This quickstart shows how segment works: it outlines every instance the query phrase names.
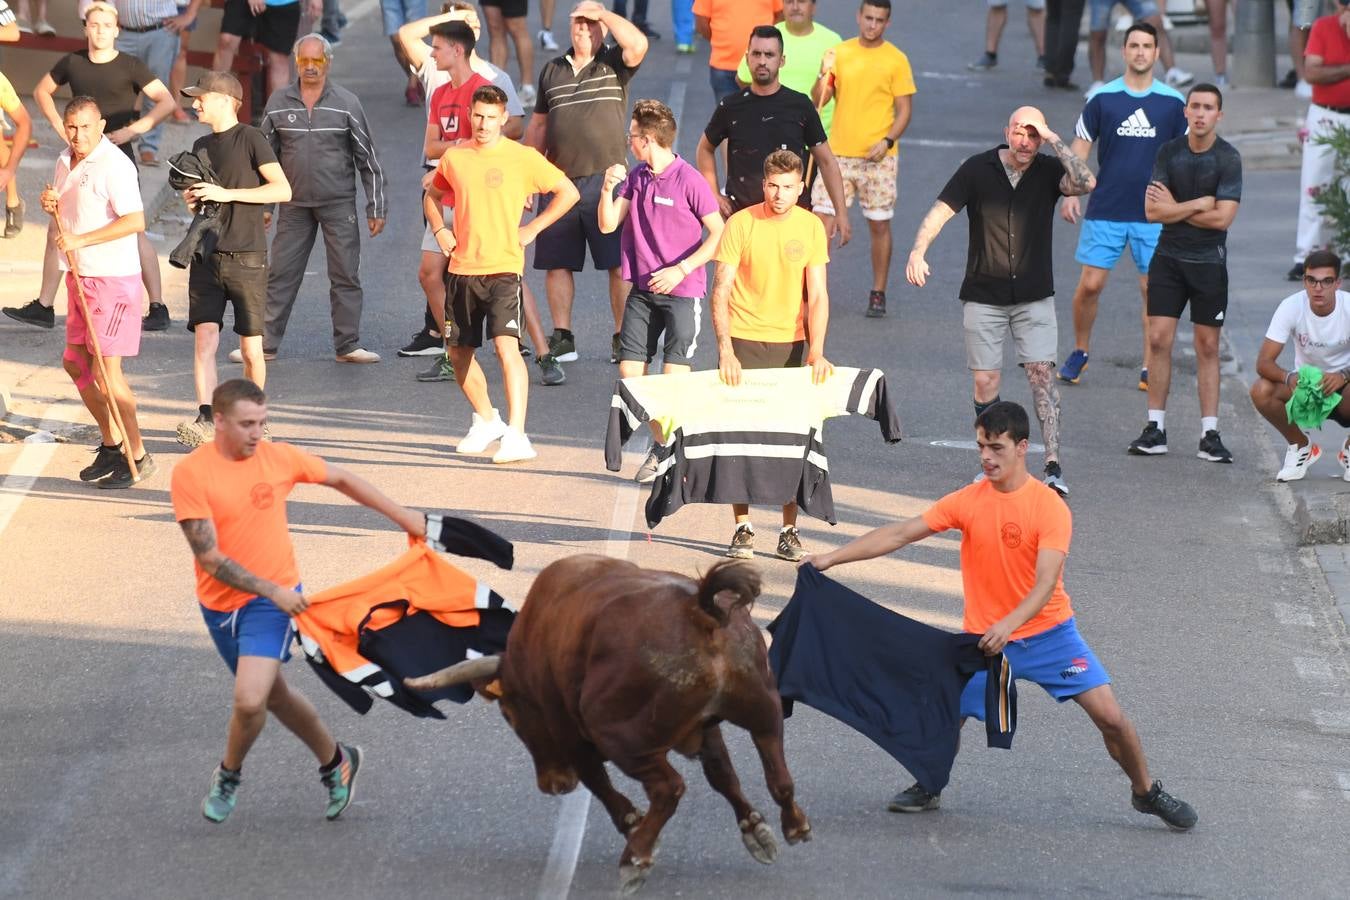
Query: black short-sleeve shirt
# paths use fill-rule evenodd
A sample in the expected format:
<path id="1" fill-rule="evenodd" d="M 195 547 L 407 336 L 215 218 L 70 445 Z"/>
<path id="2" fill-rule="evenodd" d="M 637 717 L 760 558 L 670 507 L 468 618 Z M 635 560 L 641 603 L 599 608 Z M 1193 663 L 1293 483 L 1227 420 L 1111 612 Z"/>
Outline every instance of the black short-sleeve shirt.
<path id="1" fill-rule="evenodd" d="M 263 185 L 264 181 L 258 170 L 263 165 L 277 162 L 273 149 L 257 128 L 241 123 L 223 132 L 209 134 L 198 139 L 193 146 L 194 153 L 204 147 L 221 186 L 228 188 L 253 188 Z M 261 204 L 232 202 L 221 205 L 221 219 L 216 250 L 223 252 L 254 252 L 267 250 L 263 216 L 265 206 Z"/>
<path id="2" fill-rule="evenodd" d="M 1065 173 L 1061 161 L 1045 154 L 1038 154 L 1013 188 L 999 154 L 1006 144 L 968 158 L 945 185 L 938 199 L 956 212 L 967 209 L 969 238 L 966 272 L 959 294 L 962 301 L 1007 305 L 1043 299 L 1054 295 L 1053 277 L 1052 234 L 1055 206 L 1062 195 L 1059 184 Z"/>
<path id="3" fill-rule="evenodd" d="M 1209 149 L 1201 153 L 1192 152 L 1186 135 L 1165 143 L 1158 151 L 1151 178 L 1168 187 L 1176 201 L 1184 202 L 1206 196 L 1213 196 L 1218 200 L 1240 201 L 1242 189 L 1242 170 L 1240 153 L 1229 143 L 1218 137 Z M 1183 221 L 1164 225 L 1155 252 L 1184 262 L 1205 263 L 1225 262 L 1226 256 L 1226 230 L 1204 228 Z"/>
<path id="4" fill-rule="evenodd" d="M 88 50 L 68 54 L 57 61 L 49 73 L 56 85 L 69 85 L 72 96 L 90 96 L 97 102 L 106 122 L 105 133 L 123 128 L 140 117 L 138 99 L 145 86 L 157 79 L 141 59 L 130 54 L 120 52 L 110 61 L 103 63 L 90 62 Z M 133 143 L 129 141 L 119 146 L 134 162 Z"/>
<path id="5" fill-rule="evenodd" d="M 607 43 L 586 66 L 574 73 L 570 52 L 545 64 L 538 78 L 538 97 L 534 111 L 548 116 L 545 137 L 545 155 L 570 178 L 579 178 L 604 172 L 610 166 L 626 162 L 629 115 L 627 86 L 638 69 L 624 64 L 622 47 Z"/>
<path id="6" fill-rule="evenodd" d="M 728 146 L 726 192 L 737 210 L 763 202 L 763 164 L 769 153 L 779 149 L 789 149 L 801 156 L 805 172 L 808 150 L 829 139 L 812 102 L 805 94 L 781 86 L 773 95 L 759 95 L 747 88 L 723 99 L 703 132 L 714 148 L 726 139 Z"/>

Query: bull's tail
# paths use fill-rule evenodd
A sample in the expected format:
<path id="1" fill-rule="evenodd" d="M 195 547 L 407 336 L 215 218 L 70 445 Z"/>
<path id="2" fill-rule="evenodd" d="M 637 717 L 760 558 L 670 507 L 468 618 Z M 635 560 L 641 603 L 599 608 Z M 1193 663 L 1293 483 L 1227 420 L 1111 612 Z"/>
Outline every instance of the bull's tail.
<path id="1" fill-rule="evenodd" d="M 699 585 L 697 599 L 700 609 L 722 625 L 726 623 L 730 612 L 738 607 L 751 605 L 761 591 L 761 577 L 757 568 L 748 562 L 736 560 L 726 560 L 717 563 L 703 576 Z M 725 606 L 718 604 L 717 597 L 724 592 L 733 595 L 731 602 Z"/>

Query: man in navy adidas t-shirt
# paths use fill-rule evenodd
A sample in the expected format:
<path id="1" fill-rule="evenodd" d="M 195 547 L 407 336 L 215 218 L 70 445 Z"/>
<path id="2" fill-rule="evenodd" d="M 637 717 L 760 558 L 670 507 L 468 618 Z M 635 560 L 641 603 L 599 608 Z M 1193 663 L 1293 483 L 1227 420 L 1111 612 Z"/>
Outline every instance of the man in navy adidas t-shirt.
<path id="1" fill-rule="evenodd" d="M 1110 272 L 1128 244 L 1137 270 L 1141 294 L 1144 349 L 1139 387 L 1146 391 L 1149 360 L 1147 337 L 1147 273 L 1162 225 L 1145 220 L 1144 197 L 1158 149 L 1166 142 L 1186 133 L 1185 102 L 1177 91 L 1152 77 L 1159 46 L 1155 27 L 1145 22 L 1136 22 L 1126 31 L 1123 47 L 1125 74 L 1091 94 L 1077 123 L 1072 149 L 1086 160 L 1094 142 L 1098 149 L 1097 186 L 1090 197 L 1075 257 L 1083 267 L 1073 300 L 1075 348 L 1058 371 L 1060 380 L 1077 385 L 1088 363 L 1091 332 L 1096 317 L 1098 301 Z M 1079 216 L 1079 199 L 1070 196 L 1062 203 L 1061 216 L 1073 223 Z"/>

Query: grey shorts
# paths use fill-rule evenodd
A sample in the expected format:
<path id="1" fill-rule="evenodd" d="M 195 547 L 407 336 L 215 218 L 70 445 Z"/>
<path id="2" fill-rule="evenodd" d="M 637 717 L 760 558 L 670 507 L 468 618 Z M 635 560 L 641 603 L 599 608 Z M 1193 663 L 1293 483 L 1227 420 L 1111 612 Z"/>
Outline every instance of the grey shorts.
<path id="1" fill-rule="evenodd" d="M 1019 365 L 1035 362 L 1055 362 L 1057 350 L 1057 323 L 1053 297 L 1005 306 L 969 302 L 963 302 L 963 324 L 968 367 L 972 370 L 997 371 L 1003 368 L 1003 347 L 1005 336 L 1011 331 Z"/>
<path id="2" fill-rule="evenodd" d="M 633 289 L 626 300 L 620 335 L 620 360 L 651 363 L 658 348 L 658 341 L 664 331 L 663 357 L 666 364 L 691 365 L 696 350 L 702 315 L 701 298 L 680 297 Z"/>

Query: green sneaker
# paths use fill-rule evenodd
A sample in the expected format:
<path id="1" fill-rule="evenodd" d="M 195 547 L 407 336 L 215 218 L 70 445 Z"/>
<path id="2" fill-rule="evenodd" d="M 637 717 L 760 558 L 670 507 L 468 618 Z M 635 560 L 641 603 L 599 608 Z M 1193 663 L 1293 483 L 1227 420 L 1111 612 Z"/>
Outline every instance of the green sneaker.
<path id="1" fill-rule="evenodd" d="M 234 808 L 236 801 L 236 793 L 241 782 L 241 772 L 227 770 L 222 766 L 218 766 L 213 773 L 210 790 L 202 805 L 202 812 L 205 818 L 214 823 L 219 824 L 227 818 Z"/>
<path id="2" fill-rule="evenodd" d="M 447 353 L 443 353 L 436 360 L 429 369 L 416 375 L 416 380 L 423 383 L 451 381 L 455 379 L 454 368 Z"/>
<path id="3" fill-rule="evenodd" d="M 578 358 L 573 332 L 563 329 L 555 329 L 548 339 L 549 349 L 549 354 L 555 357 L 558 362 L 575 362 Z"/>
<path id="4" fill-rule="evenodd" d="M 565 373 L 555 356 L 547 354 L 537 358 L 536 363 L 540 369 L 541 383 L 547 386 L 562 385 L 566 380 Z"/>
<path id="5" fill-rule="evenodd" d="M 338 765 L 328 772 L 321 774 L 321 781 L 328 790 L 329 800 L 325 813 L 327 819 L 331 821 L 337 819 L 350 803 L 354 796 L 354 787 L 363 757 L 361 749 L 355 746 L 339 744 L 342 759 Z"/>

